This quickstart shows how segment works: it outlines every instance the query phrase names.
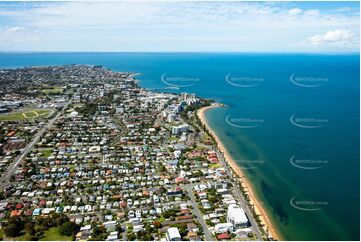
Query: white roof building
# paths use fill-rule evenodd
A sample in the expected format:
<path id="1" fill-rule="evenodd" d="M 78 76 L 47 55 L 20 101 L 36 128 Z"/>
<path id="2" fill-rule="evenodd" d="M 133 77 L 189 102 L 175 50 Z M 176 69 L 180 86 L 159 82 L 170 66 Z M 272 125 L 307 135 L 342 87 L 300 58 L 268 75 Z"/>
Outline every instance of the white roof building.
<path id="1" fill-rule="evenodd" d="M 234 227 L 236 229 L 249 226 L 248 225 L 248 219 L 243 209 L 239 207 L 236 205 L 231 205 L 228 207 L 227 216 L 227 222 L 232 224 Z"/>
<path id="2" fill-rule="evenodd" d="M 167 233 L 166 236 L 168 241 L 181 241 L 181 236 L 178 229 L 179 228 L 171 227 L 167 229 Z"/>
<path id="3" fill-rule="evenodd" d="M 74 111 L 69 114 L 69 118 L 74 118 L 78 116 L 78 112 Z"/>
<path id="4" fill-rule="evenodd" d="M 234 226 L 230 223 L 220 223 L 215 225 L 215 229 L 216 233 L 224 233 L 229 231 Z"/>

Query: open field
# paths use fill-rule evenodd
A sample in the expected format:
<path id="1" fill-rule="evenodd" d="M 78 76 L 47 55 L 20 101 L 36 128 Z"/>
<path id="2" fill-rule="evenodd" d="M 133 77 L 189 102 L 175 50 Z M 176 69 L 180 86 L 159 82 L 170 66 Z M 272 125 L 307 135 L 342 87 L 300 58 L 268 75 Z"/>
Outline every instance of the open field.
<path id="1" fill-rule="evenodd" d="M 0 121 L 19 121 L 33 119 L 42 117 L 46 117 L 53 111 L 50 109 L 27 109 L 29 110 L 18 111 L 0 115 Z"/>
<path id="2" fill-rule="evenodd" d="M 72 237 L 70 236 L 61 235 L 59 229 L 59 227 L 53 227 L 44 232 L 43 238 L 40 239 L 40 241 L 71 241 L 72 239 Z"/>
<path id="3" fill-rule="evenodd" d="M 52 88 L 43 89 L 42 92 L 42 93 L 47 94 L 58 94 L 63 92 L 65 90 L 61 87 L 54 87 Z"/>
<path id="4" fill-rule="evenodd" d="M 53 149 L 51 148 L 44 148 L 36 150 L 41 153 L 41 157 L 46 158 L 47 158 L 52 155 Z"/>
<path id="5" fill-rule="evenodd" d="M 70 236 L 68 236 L 62 235 L 60 234 L 59 227 L 52 227 L 45 231 L 44 233 L 39 240 L 42 241 L 71 241 L 74 239 Z M 31 240 L 31 236 L 27 232 L 23 231 L 22 232 L 20 236 L 16 237 L 5 237 L 3 233 L 3 231 L 1 228 L 0 233 L 0 239 L 10 241 L 27 241 Z"/>

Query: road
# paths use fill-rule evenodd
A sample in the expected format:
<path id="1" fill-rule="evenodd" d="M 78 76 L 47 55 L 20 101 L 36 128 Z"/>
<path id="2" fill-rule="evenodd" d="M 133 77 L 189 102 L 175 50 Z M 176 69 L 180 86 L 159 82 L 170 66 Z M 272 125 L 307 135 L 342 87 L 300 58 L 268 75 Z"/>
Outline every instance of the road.
<path id="1" fill-rule="evenodd" d="M 66 102 L 64 106 L 61 111 L 60 111 L 42 128 L 39 131 L 34 137 L 32 141 L 28 144 L 26 146 L 23 150 L 23 151 L 19 156 L 15 158 L 14 163 L 10 164 L 7 170 L 2 176 L 0 179 L 1 187 L 7 186 L 6 185 L 10 178 L 16 170 L 17 167 L 22 160 L 29 152 L 38 141 L 40 138 L 54 123 L 64 112 L 67 107 L 71 102 L 69 101 L 70 102 Z"/>
<path id="2" fill-rule="evenodd" d="M 185 190 L 186 190 L 190 198 L 190 202 L 193 208 L 193 212 L 196 216 L 197 217 L 197 221 L 199 222 L 203 229 L 204 235 L 206 241 L 213 241 L 215 240 L 212 235 L 212 234 L 209 230 L 204 220 L 201 212 L 198 207 L 195 196 L 194 195 L 192 191 L 192 187 L 196 184 L 188 184 L 186 185 L 182 185 L 181 187 Z"/>
<path id="3" fill-rule="evenodd" d="M 123 231 L 122 234 L 122 241 L 128 241 L 127 236 L 127 227 L 125 223 L 123 223 L 122 226 Z"/>
<path id="4" fill-rule="evenodd" d="M 258 238 L 258 240 L 263 240 L 262 232 L 261 231 L 257 222 L 256 222 L 252 212 L 251 211 L 239 188 L 239 184 L 235 182 L 233 177 L 232 176 L 230 181 L 231 181 L 233 188 L 233 193 L 235 196 L 236 200 L 240 202 L 240 208 L 241 206 L 244 210 L 246 214 L 253 229 L 252 229 Z M 216 149 L 212 146 L 202 144 L 202 146 L 206 147 L 207 149 L 211 149 L 216 151 L 218 158 L 222 165 L 225 169 L 226 173 L 230 175 L 234 173 L 231 171 L 223 156 L 219 151 L 220 150 Z"/>
<path id="5" fill-rule="evenodd" d="M 255 233 L 259 240 L 263 240 L 262 233 L 259 226 L 254 217 L 244 197 L 239 188 L 239 184 L 235 182 L 233 176 L 230 180 L 232 184 L 233 188 L 232 194 L 234 194 L 236 200 L 239 201 L 240 205 L 244 210 L 246 214 L 249 219 L 253 232 Z M 211 233 L 209 231 L 207 225 L 206 225 L 202 216 L 196 204 L 194 195 L 189 187 L 183 187 L 190 195 L 192 206 L 195 207 L 195 213 L 205 232 L 206 240 L 214 240 Z M 221 152 L 213 146 L 202 144 L 201 143 L 197 145 L 199 145 L 209 149 L 215 150 L 219 159 L 227 174 L 233 174 L 233 171 L 229 168 L 228 164 L 225 160 L 223 154 L 219 153 Z M 202 127 L 196 124 L 199 129 L 201 133 L 204 132 Z M 207 238 L 207 232 L 209 233 Z M 185 121 L 181 118 L 183 122 Z"/>

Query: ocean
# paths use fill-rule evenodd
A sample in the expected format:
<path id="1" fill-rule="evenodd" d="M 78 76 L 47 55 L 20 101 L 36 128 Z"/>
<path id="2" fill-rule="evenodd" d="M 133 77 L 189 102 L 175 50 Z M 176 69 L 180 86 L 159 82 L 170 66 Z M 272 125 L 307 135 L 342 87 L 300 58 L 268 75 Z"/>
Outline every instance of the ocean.
<path id="1" fill-rule="evenodd" d="M 229 107 L 212 109 L 205 114 L 211 128 L 215 131 L 254 187 L 255 192 L 276 228 L 286 240 L 360 240 L 360 158 L 359 121 L 360 59 L 359 54 L 280 54 L 226 53 L 1 53 L 0 58 L 0 67 L 5 68 L 40 65 L 81 64 L 92 64 L 101 65 L 119 71 L 140 73 L 138 78 L 142 87 L 170 92 L 189 92 L 227 105 Z"/>

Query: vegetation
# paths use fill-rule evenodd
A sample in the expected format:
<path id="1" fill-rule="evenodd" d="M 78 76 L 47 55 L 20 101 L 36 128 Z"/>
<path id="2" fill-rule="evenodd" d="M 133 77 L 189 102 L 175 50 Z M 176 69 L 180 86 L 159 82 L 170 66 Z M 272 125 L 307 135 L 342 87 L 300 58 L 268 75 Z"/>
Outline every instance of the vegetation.
<path id="1" fill-rule="evenodd" d="M 46 158 L 47 158 L 52 154 L 53 150 L 52 148 L 43 148 L 45 149 L 40 149 L 39 152 L 41 153 L 41 157 Z"/>
<path id="2" fill-rule="evenodd" d="M 76 231 L 77 227 L 77 225 L 75 223 L 71 222 L 66 222 L 61 225 L 59 230 L 61 235 L 69 236 L 73 235 L 74 231 Z"/>
<path id="3" fill-rule="evenodd" d="M 53 87 L 49 87 L 45 89 L 42 90 L 42 93 L 45 94 L 59 94 L 63 92 L 65 90 L 61 87 L 57 87 L 55 86 Z"/>
<path id="4" fill-rule="evenodd" d="M 2 224 L 5 237 L 4 240 L 45 240 L 49 241 L 54 240 L 72 240 L 75 234 L 79 230 L 79 226 L 72 222 L 70 222 L 66 215 L 62 214 L 51 214 L 47 217 L 40 217 L 33 219 L 26 217 L 22 217 L 18 216 L 10 217 L 7 221 Z"/>
<path id="5" fill-rule="evenodd" d="M 149 233 L 146 231 L 138 231 L 136 235 L 137 239 L 141 241 L 150 241 L 154 240 L 154 238 L 151 233 Z"/>
<path id="6" fill-rule="evenodd" d="M 75 110 L 80 114 L 86 116 L 90 116 L 95 115 L 95 114 L 97 110 L 98 105 L 94 103 L 88 103 L 88 104 L 81 107 L 76 107 Z"/>
<path id="7" fill-rule="evenodd" d="M 31 109 L 21 112 L 12 112 L 7 114 L 1 115 L 0 116 L 0 121 L 19 121 L 33 119 L 44 117 L 48 116 L 50 114 L 51 110 L 47 109 Z"/>
<path id="8" fill-rule="evenodd" d="M 96 225 L 98 226 L 94 226 L 91 240 L 94 241 L 101 241 L 106 239 L 107 238 L 107 234 L 106 229 L 104 226 L 100 226 Z"/>
<path id="9" fill-rule="evenodd" d="M 16 216 L 9 218 L 7 223 L 3 228 L 4 233 L 6 236 L 13 237 L 19 236 L 24 227 L 24 222 L 20 217 Z"/>
<path id="10" fill-rule="evenodd" d="M 53 227 L 44 232 L 44 236 L 39 240 L 44 241 L 69 241 L 73 240 L 73 236 L 71 235 L 62 235 L 60 231 L 61 227 Z"/>
<path id="11" fill-rule="evenodd" d="M 177 215 L 178 210 L 172 209 L 170 209 L 168 210 L 163 213 L 163 217 L 166 219 L 168 219 L 172 217 L 176 217 Z"/>

